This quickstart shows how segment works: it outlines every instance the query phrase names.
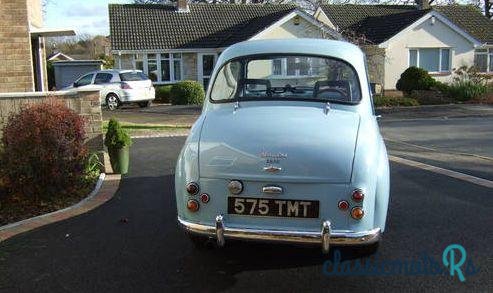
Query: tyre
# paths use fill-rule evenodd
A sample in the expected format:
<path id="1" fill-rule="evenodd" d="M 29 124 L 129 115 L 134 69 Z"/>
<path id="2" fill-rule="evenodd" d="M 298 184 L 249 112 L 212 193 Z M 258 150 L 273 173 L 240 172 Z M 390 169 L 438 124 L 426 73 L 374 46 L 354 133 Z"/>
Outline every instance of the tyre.
<path id="1" fill-rule="evenodd" d="M 121 103 L 117 95 L 112 93 L 111 93 L 106 96 L 106 106 L 108 110 L 112 111 L 117 109 L 121 104 Z"/>
<path id="2" fill-rule="evenodd" d="M 150 107 L 152 103 L 151 101 L 144 101 L 142 102 L 138 102 L 139 107 L 144 108 Z"/>

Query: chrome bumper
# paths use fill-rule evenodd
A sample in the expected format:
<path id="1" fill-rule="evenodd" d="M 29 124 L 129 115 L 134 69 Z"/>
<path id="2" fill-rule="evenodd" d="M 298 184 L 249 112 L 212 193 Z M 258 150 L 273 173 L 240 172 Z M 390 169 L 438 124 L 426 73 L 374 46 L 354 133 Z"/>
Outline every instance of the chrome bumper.
<path id="1" fill-rule="evenodd" d="M 287 242 L 290 243 L 315 244 L 321 245 L 323 253 L 328 253 L 330 245 L 342 246 L 349 245 L 365 245 L 374 243 L 380 240 L 381 234 L 380 228 L 359 232 L 340 230 L 332 230 L 330 221 L 323 221 L 319 232 L 306 231 L 272 230 L 226 227 L 223 215 L 218 215 L 215 220 L 215 226 L 210 225 L 206 225 L 189 222 L 178 217 L 179 224 L 189 233 L 212 237 L 216 239 L 218 246 L 223 246 L 225 242 L 225 238 L 234 239 Z"/>

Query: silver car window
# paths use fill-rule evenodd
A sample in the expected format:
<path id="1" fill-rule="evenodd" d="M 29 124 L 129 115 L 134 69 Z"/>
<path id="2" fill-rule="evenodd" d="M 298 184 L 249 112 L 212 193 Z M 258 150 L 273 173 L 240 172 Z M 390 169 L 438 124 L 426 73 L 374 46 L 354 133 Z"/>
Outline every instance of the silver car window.
<path id="1" fill-rule="evenodd" d="M 103 84 L 110 83 L 113 76 L 111 73 L 97 73 L 94 82 L 94 84 Z"/>

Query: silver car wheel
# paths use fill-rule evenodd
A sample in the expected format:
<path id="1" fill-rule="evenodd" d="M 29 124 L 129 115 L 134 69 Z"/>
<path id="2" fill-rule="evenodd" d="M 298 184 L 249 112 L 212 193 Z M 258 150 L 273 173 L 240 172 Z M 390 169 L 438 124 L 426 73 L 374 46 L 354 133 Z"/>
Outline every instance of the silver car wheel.
<path id="1" fill-rule="evenodd" d="M 117 96 L 113 94 L 107 96 L 106 101 L 108 109 L 112 111 L 118 108 L 119 104 L 119 101 Z"/>

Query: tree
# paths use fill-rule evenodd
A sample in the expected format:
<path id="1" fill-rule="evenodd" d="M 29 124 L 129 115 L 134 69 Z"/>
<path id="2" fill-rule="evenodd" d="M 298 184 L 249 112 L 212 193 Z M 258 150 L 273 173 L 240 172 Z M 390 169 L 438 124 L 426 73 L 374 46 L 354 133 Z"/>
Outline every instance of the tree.
<path id="1" fill-rule="evenodd" d="M 241 4 L 252 3 L 256 4 L 265 3 L 294 3 L 304 9 L 310 10 L 314 10 L 321 4 L 399 4 L 408 4 L 419 3 L 422 1 L 426 1 L 425 4 L 432 5 L 471 4 L 481 9 L 487 18 L 493 19 L 493 0 L 468 0 L 462 1 L 456 0 L 189 0 L 190 3 L 209 3 L 213 4 L 220 3 L 243 3 Z M 134 0 L 133 3 L 138 4 L 171 4 L 176 2 L 176 0 Z M 43 0 L 46 2 L 52 0 Z"/>

